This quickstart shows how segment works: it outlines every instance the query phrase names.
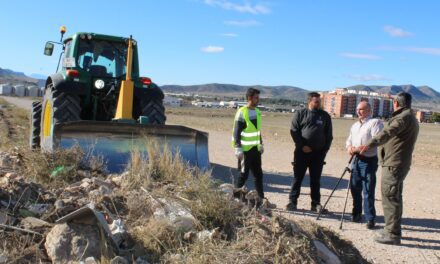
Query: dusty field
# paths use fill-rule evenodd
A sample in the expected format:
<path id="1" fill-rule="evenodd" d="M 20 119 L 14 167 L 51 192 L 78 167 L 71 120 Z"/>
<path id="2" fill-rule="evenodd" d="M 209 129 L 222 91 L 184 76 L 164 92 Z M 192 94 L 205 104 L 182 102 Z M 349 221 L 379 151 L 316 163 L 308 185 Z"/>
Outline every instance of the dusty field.
<path id="1" fill-rule="evenodd" d="M 332 213 L 318 222 L 323 225 L 327 226 L 338 232 L 344 237 L 352 241 L 365 257 L 373 263 L 440 263 L 440 257 L 440 195 L 439 191 L 440 181 L 438 171 L 440 167 L 440 126 L 422 124 L 414 155 L 414 163 L 406 180 L 403 196 L 404 202 L 403 237 L 402 246 L 390 246 L 373 243 L 374 231 L 367 230 L 364 224 L 357 224 L 349 222 L 344 222 L 343 230 L 339 231 L 339 221 L 345 197 L 348 176 L 346 176 L 330 201 L 328 207 Z M 289 133 L 291 114 L 265 113 L 263 117 L 263 139 L 265 146 L 265 152 L 263 158 L 263 168 L 265 172 L 265 191 L 270 200 L 276 203 L 279 208 L 284 208 L 288 201 L 288 195 L 292 178 L 292 169 L 291 164 L 293 153 L 293 144 Z M 230 142 L 234 110 L 173 108 L 168 110 L 168 124 L 181 124 L 209 132 L 210 136 L 209 145 L 210 159 L 214 166 L 214 176 L 232 182 L 232 175 L 236 174 L 236 162 Z M 332 188 L 343 171 L 349 158 L 344 151 L 345 140 L 350 126 L 355 121 L 351 120 L 334 119 L 334 142 L 326 160 L 327 164 L 324 169 L 322 181 L 322 204 L 326 200 Z M 307 211 L 310 205 L 308 182 L 306 178 L 299 202 L 299 207 L 306 209 L 294 214 L 289 214 L 294 218 L 313 218 L 317 216 Z M 378 230 L 383 226 L 383 215 L 379 187 L 381 173 L 379 168 L 378 175 L 378 184 L 376 190 L 376 208 L 378 216 Z M 351 197 L 347 209 L 347 213 L 351 211 Z"/>

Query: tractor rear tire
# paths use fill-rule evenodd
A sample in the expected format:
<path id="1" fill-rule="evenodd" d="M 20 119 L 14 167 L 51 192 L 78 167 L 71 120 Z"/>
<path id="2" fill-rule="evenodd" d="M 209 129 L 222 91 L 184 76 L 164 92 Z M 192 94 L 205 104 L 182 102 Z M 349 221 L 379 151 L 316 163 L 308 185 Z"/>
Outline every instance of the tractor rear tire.
<path id="1" fill-rule="evenodd" d="M 80 98 L 78 95 L 70 94 L 53 90 L 52 84 L 50 84 L 46 89 L 43 101 L 42 107 L 41 128 L 40 132 L 41 140 L 41 147 L 45 150 L 53 150 L 54 145 L 54 141 L 53 128 L 55 124 L 63 123 L 73 121 L 77 121 L 81 120 L 81 109 Z"/>
<path id="2" fill-rule="evenodd" d="M 32 103 L 32 106 L 30 120 L 30 145 L 31 149 L 38 149 L 40 146 L 40 131 L 41 119 L 42 107 L 42 103 L 36 101 Z"/>
<path id="3" fill-rule="evenodd" d="M 159 99 L 144 99 L 141 104 L 142 108 L 141 115 L 143 116 L 147 116 L 150 124 L 163 125 L 164 125 L 166 120 L 165 109 L 163 104 L 163 100 Z"/>

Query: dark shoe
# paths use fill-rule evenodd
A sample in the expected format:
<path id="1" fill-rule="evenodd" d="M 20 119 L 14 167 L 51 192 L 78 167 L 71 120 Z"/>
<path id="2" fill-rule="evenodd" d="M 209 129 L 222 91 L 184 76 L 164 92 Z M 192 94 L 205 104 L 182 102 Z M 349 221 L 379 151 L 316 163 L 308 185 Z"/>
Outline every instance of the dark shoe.
<path id="1" fill-rule="evenodd" d="M 356 214 L 352 215 L 352 222 L 360 223 L 362 219 L 362 214 Z"/>
<path id="2" fill-rule="evenodd" d="M 401 238 L 397 236 L 395 236 L 384 231 L 383 231 L 379 233 L 379 236 L 375 237 L 374 240 L 375 242 L 383 244 L 394 245 L 400 245 L 401 243 Z"/>
<path id="3" fill-rule="evenodd" d="M 366 225 L 367 229 L 374 229 L 375 225 L 375 221 L 373 220 L 369 220 Z"/>
<path id="4" fill-rule="evenodd" d="M 277 205 L 273 203 L 270 202 L 267 198 L 263 198 L 263 204 L 262 204 L 264 208 L 271 209 L 276 209 L 277 207 Z"/>
<path id="5" fill-rule="evenodd" d="M 319 213 L 324 214 L 328 213 L 328 210 L 323 208 L 321 204 L 316 204 L 318 205 L 312 205 L 311 207 L 311 211 Z"/>
<path id="6" fill-rule="evenodd" d="M 286 207 L 286 210 L 289 211 L 296 211 L 297 209 L 297 204 L 292 202 L 289 202 Z"/>

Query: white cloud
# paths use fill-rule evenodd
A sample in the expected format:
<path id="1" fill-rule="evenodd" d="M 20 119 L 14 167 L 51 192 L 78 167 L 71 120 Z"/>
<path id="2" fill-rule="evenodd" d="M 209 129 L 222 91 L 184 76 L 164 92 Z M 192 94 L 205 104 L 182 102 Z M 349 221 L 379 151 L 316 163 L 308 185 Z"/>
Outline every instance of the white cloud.
<path id="1" fill-rule="evenodd" d="M 392 37 L 397 37 L 401 38 L 414 36 L 413 35 L 413 33 L 403 30 L 403 29 L 388 25 L 384 27 L 384 31 Z"/>
<path id="2" fill-rule="evenodd" d="M 426 47 L 405 47 L 385 46 L 379 46 L 381 47 L 377 47 L 376 50 L 386 51 L 399 52 L 409 52 L 423 54 L 436 56 L 440 56 L 440 48 Z"/>
<path id="3" fill-rule="evenodd" d="M 233 38 L 235 37 L 238 37 L 239 35 L 235 33 L 223 33 L 219 35 L 222 35 L 220 36 Z"/>
<path id="4" fill-rule="evenodd" d="M 209 53 L 220 53 L 224 51 L 224 47 L 218 46 L 205 46 L 207 47 L 202 47 L 201 50 L 202 52 Z"/>
<path id="5" fill-rule="evenodd" d="M 367 75 L 360 74 L 357 74 L 353 75 L 346 75 L 347 78 L 361 82 L 379 81 L 383 81 L 388 80 L 390 79 L 380 74 L 365 74 Z"/>
<path id="6" fill-rule="evenodd" d="M 406 51 L 425 54 L 429 55 L 433 55 L 440 56 L 440 48 L 435 48 L 417 47 L 408 47 L 403 49 Z"/>
<path id="7" fill-rule="evenodd" d="M 372 60 L 376 60 L 383 59 L 379 56 L 371 54 L 353 53 L 341 53 L 340 56 L 348 58 L 357 59 Z"/>
<path id="8" fill-rule="evenodd" d="M 243 13 L 248 13 L 256 15 L 261 14 L 267 14 L 271 12 L 270 8 L 263 4 L 252 4 L 248 1 L 243 2 L 245 3 L 239 4 L 225 0 L 204 0 L 204 3 L 211 6 L 215 7 L 219 7 L 226 10 L 231 10 Z"/>
<path id="9" fill-rule="evenodd" d="M 231 20 L 229 21 L 228 21 L 223 22 L 227 25 L 235 26 L 244 27 L 256 26 L 260 24 L 258 21 L 252 20 L 242 20 L 234 21 L 236 20 Z"/>

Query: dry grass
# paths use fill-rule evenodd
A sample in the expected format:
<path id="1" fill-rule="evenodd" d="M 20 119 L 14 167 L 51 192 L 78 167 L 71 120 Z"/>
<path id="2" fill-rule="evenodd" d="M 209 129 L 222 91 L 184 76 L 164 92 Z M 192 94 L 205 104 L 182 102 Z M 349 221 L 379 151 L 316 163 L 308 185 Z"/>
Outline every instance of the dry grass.
<path id="1" fill-rule="evenodd" d="M 187 166 L 178 155 L 174 155 L 165 146 L 165 151 L 161 151 L 157 144 L 149 142 L 148 155 L 133 152 L 131 165 L 127 174 L 123 192 L 128 193 L 127 200 L 129 212 L 127 222 L 130 232 L 143 249 L 150 262 L 177 263 L 319 263 L 313 244 L 312 239 L 324 240 L 323 242 L 340 255 L 343 260 L 351 260 L 353 255 L 359 263 L 365 263 L 361 256 L 349 243 L 342 240 L 329 231 L 310 225 L 314 228 L 304 228 L 282 217 L 269 218 L 235 201 L 228 198 L 216 188 L 217 184 L 211 178 L 209 172 L 204 172 Z M 221 228 L 221 238 L 210 240 L 204 240 L 186 241 L 181 231 L 163 221 L 157 221 L 152 216 L 151 199 L 156 199 L 160 197 L 176 201 L 188 208 L 197 220 L 196 230 L 200 231 Z M 148 194 L 140 190 L 140 186 L 148 190 Z"/>
<path id="2" fill-rule="evenodd" d="M 84 176 L 80 171 L 90 171 L 93 176 L 101 177 L 105 175 L 104 163 L 100 159 L 85 153 L 79 146 L 75 146 L 68 149 L 60 149 L 50 153 L 43 153 L 38 150 L 33 151 L 29 150 L 25 150 L 21 152 L 23 159 L 23 163 L 21 167 L 21 174 L 27 176 L 27 178 L 35 182 L 45 185 L 47 187 L 58 188 L 81 180 Z"/>
<path id="3" fill-rule="evenodd" d="M 4 99 L 0 98 L 0 106 L 3 106 L 0 109 L 0 150 L 9 150 L 15 147 L 22 147 L 27 144 L 27 136 L 29 132 L 29 114 L 27 110 L 20 108 L 14 106 L 5 101 Z"/>

